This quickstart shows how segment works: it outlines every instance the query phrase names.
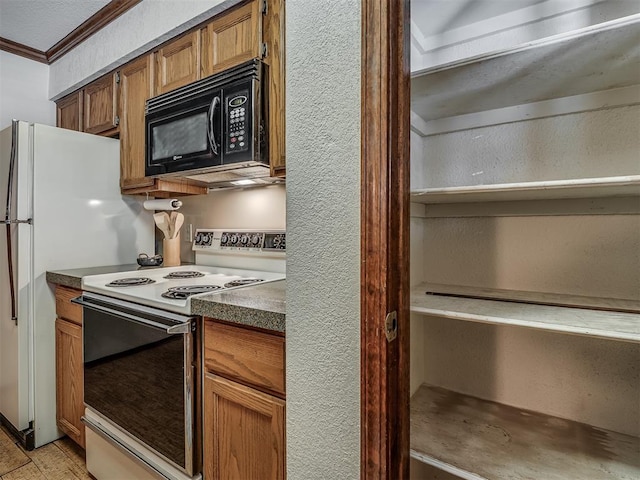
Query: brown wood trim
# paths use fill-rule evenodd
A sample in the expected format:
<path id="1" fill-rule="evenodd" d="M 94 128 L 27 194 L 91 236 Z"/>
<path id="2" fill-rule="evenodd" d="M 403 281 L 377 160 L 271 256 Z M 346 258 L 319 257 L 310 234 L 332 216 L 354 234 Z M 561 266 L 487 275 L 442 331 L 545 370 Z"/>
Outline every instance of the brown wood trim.
<path id="1" fill-rule="evenodd" d="M 54 45 L 46 52 L 48 62 L 52 63 L 61 57 L 80 43 L 107 25 L 121 15 L 142 1 L 140 0 L 113 0 L 106 5 L 83 23 Z"/>
<path id="2" fill-rule="evenodd" d="M 48 64 L 47 56 L 45 52 L 33 48 L 10 40 L 2 37 L 0 37 L 0 50 L 6 51 L 6 52 L 46 64 Z"/>
<path id="3" fill-rule="evenodd" d="M 361 478 L 368 480 L 385 480 L 409 478 L 409 205 L 409 141 L 410 137 L 409 42 L 409 0 L 362 0 L 362 98 L 361 273 Z M 398 336 L 393 342 L 387 342 L 383 326 L 386 313 L 396 310 L 398 314 Z"/>
<path id="4" fill-rule="evenodd" d="M 118 17 L 142 1 L 143 0 L 113 0 L 92 16 L 45 52 L 33 48 L 4 38 L 0 37 L 0 49 L 8 52 L 17 55 L 46 64 L 50 64 L 57 60 L 86 39 L 110 23 Z"/>

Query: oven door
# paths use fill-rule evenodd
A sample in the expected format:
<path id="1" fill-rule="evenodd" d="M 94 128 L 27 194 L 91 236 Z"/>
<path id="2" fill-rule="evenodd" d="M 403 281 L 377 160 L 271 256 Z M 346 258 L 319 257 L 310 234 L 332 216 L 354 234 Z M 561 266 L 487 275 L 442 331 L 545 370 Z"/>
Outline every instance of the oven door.
<path id="1" fill-rule="evenodd" d="M 145 176 L 155 176 L 219 166 L 222 162 L 222 124 L 222 92 L 218 90 L 210 90 L 204 94 L 185 102 L 179 98 L 169 100 L 163 105 L 155 108 L 145 116 L 146 134 L 146 153 Z"/>
<path id="2" fill-rule="evenodd" d="M 73 301 L 83 306 L 84 403 L 189 475 L 200 472 L 194 464 L 194 385 L 195 371 L 194 337 L 197 317 L 188 317 L 95 294 L 85 293 Z"/>

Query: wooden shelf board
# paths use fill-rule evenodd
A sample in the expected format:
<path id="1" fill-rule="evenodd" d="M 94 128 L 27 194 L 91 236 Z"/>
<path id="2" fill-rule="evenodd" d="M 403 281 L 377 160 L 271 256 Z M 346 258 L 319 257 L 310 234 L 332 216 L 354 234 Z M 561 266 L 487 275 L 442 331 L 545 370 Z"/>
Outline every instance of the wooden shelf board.
<path id="1" fill-rule="evenodd" d="M 496 201 L 517 201 L 551 199 L 567 199 L 605 197 L 640 196 L 640 175 L 626 175 L 610 177 L 527 182 L 438 188 L 431 188 L 411 191 L 411 201 L 428 204 L 477 202 Z"/>
<path id="2" fill-rule="evenodd" d="M 640 477 L 640 438 L 630 436 L 563 419 L 500 404 L 423 384 L 411 398 L 411 457 L 467 479 L 501 479 L 520 480 L 536 478 L 548 480 L 584 479 L 614 480 L 634 480 Z"/>
<path id="3" fill-rule="evenodd" d="M 426 122 L 433 120 L 524 104 L 618 88 L 639 84 L 640 44 L 640 13 L 600 24 L 521 45 L 516 47 L 479 56 L 417 72 L 412 75 L 412 95 L 411 110 Z"/>
<path id="4" fill-rule="evenodd" d="M 485 289 L 427 284 L 421 284 L 411 289 L 410 311 L 417 313 L 446 318 L 492 324 L 516 326 L 569 334 L 573 334 L 633 342 L 640 342 L 640 313 L 632 313 L 561 306 L 544 305 L 517 301 L 504 301 L 515 291 Z M 588 297 L 576 297 L 548 294 L 538 294 L 526 292 L 514 292 L 522 294 L 524 301 L 542 301 L 546 299 L 558 303 L 565 299 L 569 303 L 577 303 Z M 639 302 L 610 299 L 593 299 L 602 306 L 621 307 L 628 310 L 637 309 Z M 502 295 L 504 299 L 489 300 L 478 298 L 467 298 L 459 295 L 477 295 L 479 291 L 483 295 Z M 448 291 L 454 295 L 428 294 L 424 292 Z"/>

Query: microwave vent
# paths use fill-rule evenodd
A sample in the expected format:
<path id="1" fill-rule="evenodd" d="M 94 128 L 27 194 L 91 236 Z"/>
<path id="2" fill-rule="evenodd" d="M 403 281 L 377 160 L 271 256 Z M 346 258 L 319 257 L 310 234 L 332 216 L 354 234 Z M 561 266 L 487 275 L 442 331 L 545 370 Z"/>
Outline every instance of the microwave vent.
<path id="1" fill-rule="evenodd" d="M 270 177 L 270 170 L 268 166 L 259 165 L 257 166 L 245 166 L 228 170 L 210 172 L 186 176 L 186 178 L 205 183 L 210 188 L 238 188 L 232 182 L 240 180 L 255 180 L 253 186 L 264 185 L 276 183 L 281 183 L 283 179 Z"/>

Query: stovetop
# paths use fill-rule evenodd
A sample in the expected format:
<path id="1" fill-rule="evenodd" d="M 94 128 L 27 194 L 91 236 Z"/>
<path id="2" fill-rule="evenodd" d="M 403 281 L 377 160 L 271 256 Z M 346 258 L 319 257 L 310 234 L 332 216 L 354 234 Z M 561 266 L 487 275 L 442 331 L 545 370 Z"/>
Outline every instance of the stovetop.
<path id="1" fill-rule="evenodd" d="M 198 229 L 195 234 L 192 249 L 195 253 L 196 265 L 186 265 L 175 267 L 146 268 L 125 272 L 87 276 L 82 279 L 83 290 L 179 313 L 190 314 L 190 305 L 192 297 L 225 292 L 237 288 L 245 288 L 252 285 L 285 279 L 286 261 L 286 251 L 285 232 L 281 230 L 257 231 L 258 230 Z M 190 295 L 193 288 L 197 293 Z"/>
<path id="2" fill-rule="evenodd" d="M 193 297 L 215 293 L 226 292 L 233 289 L 285 279 L 285 274 L 265 271 L 198 265 L 182 265 L 184 266 L 147 269 L 107 274 L 87 276 L 82 279 L 82 289 L 84 290 L 167 310 L 179 313 L 190 314 L 190 302 Z M 147 279 L 144 284 L 122 286 L 131 283 L 126 279 Z M 190 296 L 185 296 L 186 287 L 195 287 L 200 292 Z M 194 272 L 198 275 L 190 279 L 186 272 Z M 188 278 L 166 278 L 171 275 Z M 175 294 L 166 294 L 170 291 L 179 293 Z M 116 285 L 109 285 L 116 281 Z"/>

